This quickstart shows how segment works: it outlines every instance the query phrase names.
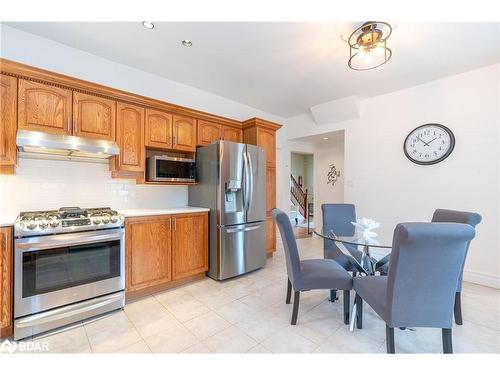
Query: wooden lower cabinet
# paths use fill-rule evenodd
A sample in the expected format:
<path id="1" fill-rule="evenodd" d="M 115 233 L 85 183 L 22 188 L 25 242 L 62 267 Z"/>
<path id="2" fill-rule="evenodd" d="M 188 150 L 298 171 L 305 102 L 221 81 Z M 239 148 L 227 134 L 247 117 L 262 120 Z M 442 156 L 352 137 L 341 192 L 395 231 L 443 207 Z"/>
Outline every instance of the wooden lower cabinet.
<path id="1" fill-rule="evenodd" d="M 127 219 L 125 227 L 126 239 L 126 290 L 131 291 L 170 281 L 171 277 L 171 217 L 167 216 L 161 216 L 159 217 L 151 217 Z"/>
<path id="2" fill-rule="evenodd" d="M 172 253 L 172 279 L 175 280 L 208 271 L 208 216 L 206 213 L 181 216 L 173 216 Z"/>
<path id="3" fill-rule="evenodd" d="M 208 212 L 199 213 L 127 218 L 125 226 L 126 250 L 126 292 L 134 292 L 162 285 L 167 285 L 172 282 L 195 275 L 204 274 L 208 269 Z"/>
<path id="4" fill-rule="evenodd" d="M 10 336 L 12 334 L 13 324 L 13 311 L 12 307 L 13 295 L 13 291 L 12 287 L 13 283 L 13 276 L 12 274 L 13 264 L 12 254 L 13 256 L 12 237 L 12 227 L 0 227 L 0 337 Z"/>

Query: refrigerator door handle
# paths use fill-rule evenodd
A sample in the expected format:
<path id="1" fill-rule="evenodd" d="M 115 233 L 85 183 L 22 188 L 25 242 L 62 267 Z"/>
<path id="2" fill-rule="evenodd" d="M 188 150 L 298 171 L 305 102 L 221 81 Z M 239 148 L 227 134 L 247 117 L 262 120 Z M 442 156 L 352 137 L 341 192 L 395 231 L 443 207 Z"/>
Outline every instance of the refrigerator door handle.
<path id="1" fill-rule="evenodd" d="M 246 151 L 246 149 L 243 153 L 244 175 L 244 183 L 243 198 L 243 202 L 244 206 L 245 216 L 248 214 L 249 202 L 249 194 L 248 190 L 250 182 L 248 166 L 248 155 Z"/>
<path id="2" fill-rule="evenodd" d="M 245 151 L 247 155 L 248 170 L 249 170 L 248 174 L 250 183 L 249 184 L 249 193 L 247 198 L 248 202 L 248 206 L 247 210 L 250 210 L 252 203 L 254 192 L 254 187 L 253 166 L 251 156 L 248 152 L 249 151 Z"/>
<path id="3" fill-rule="evenodd" d="M 252 227 L 236 228 L 227 229 L 227 233 L 247 232 L 250 231 L 255 230 L 261 227 L 260 223 L 259 225 L 253 226 Z"/>

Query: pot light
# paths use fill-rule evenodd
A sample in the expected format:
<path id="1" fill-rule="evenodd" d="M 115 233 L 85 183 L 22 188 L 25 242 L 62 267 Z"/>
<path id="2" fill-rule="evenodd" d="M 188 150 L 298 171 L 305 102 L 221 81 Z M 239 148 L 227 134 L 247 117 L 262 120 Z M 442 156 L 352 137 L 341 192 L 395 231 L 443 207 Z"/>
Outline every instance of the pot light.
<path id="1" fill-rule="evenodd" d="M 142 24 L 145 28 L 149 29 L 153 29 L 155 26 L 153 22 L 149 21 L 143 21 Z"/>
<path id="2" fill-rule="evenodd" d="M 181 44 L 186 47 L 191 47 L 193 43 L 192 42 L 192 41 L 186 39 L 182 41 Z"/>
<path id="3" fill-rule="evenodd" d="M 392 28 L 387 22 L 366 22 L 352 33 L 348 40 L 350 48 L 350 57 L 347 65 L 354 70 L 370 70 L 385 64 L 391 58 L 392 54 L 391 49 L 387 47 L 387 40 L 392 32 Z"/>
<path id="4" fill-rule="evenodd" d="M 324 140 L 328 140 L 330 138 L 326 137 L 321 138 Z"/>

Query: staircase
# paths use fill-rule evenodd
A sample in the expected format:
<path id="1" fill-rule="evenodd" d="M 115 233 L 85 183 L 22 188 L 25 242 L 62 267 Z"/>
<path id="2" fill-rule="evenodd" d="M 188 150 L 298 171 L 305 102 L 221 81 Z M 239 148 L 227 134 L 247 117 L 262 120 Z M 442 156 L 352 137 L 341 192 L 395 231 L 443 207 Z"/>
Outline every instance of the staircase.
<path id="1" fill-rule="evenodd" d="M 307 219 L 308 217 L 308 208 L 307 193 L 308 193 L 307 189 L 303 190 L 296 180 L 293 175 L 290 175 L 291 179 L 291 199 L 294 204 L 297 205 L 299 211 L 302 216 Z"/>

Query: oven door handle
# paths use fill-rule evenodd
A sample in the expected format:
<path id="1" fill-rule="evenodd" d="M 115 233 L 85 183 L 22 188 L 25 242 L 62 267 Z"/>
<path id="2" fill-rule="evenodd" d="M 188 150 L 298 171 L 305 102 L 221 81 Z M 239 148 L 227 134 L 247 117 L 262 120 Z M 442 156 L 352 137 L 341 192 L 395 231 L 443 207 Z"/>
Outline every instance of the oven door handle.
<path id="1" fill-rule="evenodd" d="M 81 237 L 74 238 L 73 236 L 61 238 L 64 236 L 54 236 L 54 238 L 44 238 L 37 242 L 16 242 L 15 247 L 20 250 L 25 251 L 33 251 L 57 248 L 67 246 L 75 246 L 95 243 L 104 241 L 113 240 L 120 240 L 122 237 L 122 233 L 115 233 L 109 234 L 103 234 Z"/>
<path id="2" fill-rule="evenodd" d="M 124 298 L 123 292 L 118 294 L 119 295 L 107 296 L 91 300 L 84 303 L 80 303 L 78 309 L 71 305 L 58 309 L 52 310 L 21 319 L 17 320 L 15 324 L 17 328 L 23 328 L 48 323 L 77 315 L 100 308 L 107 305 L 112 304 Z"/>

